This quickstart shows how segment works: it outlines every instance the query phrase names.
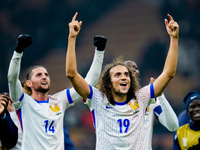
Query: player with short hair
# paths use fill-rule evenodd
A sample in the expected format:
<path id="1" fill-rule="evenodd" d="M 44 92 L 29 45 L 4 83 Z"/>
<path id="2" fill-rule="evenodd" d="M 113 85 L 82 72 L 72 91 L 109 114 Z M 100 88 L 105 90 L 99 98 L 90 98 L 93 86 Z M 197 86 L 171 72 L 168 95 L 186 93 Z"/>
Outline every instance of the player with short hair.
<path id="1" fill-rule="evenodd" d="M 155 103 L 151 103 L 146 109 L 144 121 L 144 132 L 145 149 L 147 150 L 151 150 L 152 148 L 152 137 L 153 131 L 154 117 L 156 117 L 160 123 L 170 131 L 172 132 L 177 130 L 179 126 L 178 121 L 178 119 L 175 113 L 166 98 L 164 94 L 162 92 L 162 95 L 157 97 L 156 96 L 156 101 L 154 98 L 151 100 L 149 100 L 154 102 Z M 140 73 L 139 69 L 137 65 L 134 61 L 128 60 L 129 61 L 125 61 L 125 65 L 129 66 L 131 68 L 138 80 L 139 82 L 140 78 Z M 154 82 L 155 80 L 155 79 L 151 77 L 150 80 L 150 84 Z"/>
<path id="2" fill-rule="evenodd" d="M 81 76 L 77 71 L 76 57 L 75 48 L 76 38 L 81 28 L 82 21 L 76 20 L 78 13 L 76 13 L 69 24 L 68 48 L 67 52 L 66 61 L 66 75 L 71 81 L 73 86 L 78 93 L 85 99 L 87 99 L 86 103 L 89 107 L 93 115 L 93 118 L 96 131 L 96 150 L 104 149 L 109 150 L 117 149 L 121 150 L 123 149 L 138 150 L 145 149 L 144 143 L 143 130 L 143 120 L 145 115 L 145 111 L 148 104 L 150 98 L 154 98 L 161 94 L 169 82 L 174 76 L 176 71 L 178 54 L 178 44 L 179 26 L 173 19 L 169 14 L 170 23 L 166 18 L 165 23 L 167 31 L 170 36 L 170 45 L 168 53 L 163 71 L 159 77 L 155 81 L 155 82 L 140 89 L 138 81 L 132 73 L 129 67 L 125 66 L 124 61 L 120 59 L 116 59 L 113 63 L 106 65 L 102 74 L 100 78 L 96 88 L 88 84 Z"/>
<path id="3" fill-rule="evenodd" d="M 81 97 L 76 92 L 73 88 L 63 90 L 57 93 L 52 95 L 48 95 L 48 91 L 50 87 L 50 78 L 47 69 L 42 66 L 37 66 L 33 67 L 28 71 L 27 75 L 26 86 L 29 87 L 30 92 L 31 96 L 23 92 L 21 83 L 19 82 L 20 65 L 23 53 L 23 50 L 32 44 L 32 36 L 25 34 L 23 34 L 18 36 L 17 44 L 12 58 L 9 66 L 8 75 L 9 92 L 15 108 L 21 111 L 20 116 L 22 121 L 23 135 L 22 146 L 22 150 L 40 149 L 45 150 L 64 150 L 63 122 L 64 113 L 66 109 L 74 105 Z M 96 85 L 101 72 L 101 70 L 104 54 L 104 50 L 95 50 L 95 53 L 92 65 L 85 79 L 89 84 Z M 104 39 L 104 45 L 106 42 Z"/>

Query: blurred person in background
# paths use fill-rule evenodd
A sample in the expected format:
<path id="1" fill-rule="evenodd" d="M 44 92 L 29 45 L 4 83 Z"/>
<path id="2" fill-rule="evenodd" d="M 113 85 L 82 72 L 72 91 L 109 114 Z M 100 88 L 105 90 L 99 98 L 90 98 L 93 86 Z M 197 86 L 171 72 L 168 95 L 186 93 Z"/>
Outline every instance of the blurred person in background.
<path id="1" fill-rule="evenodd" d="M 69 133 L 65 125 L 63 125 L 64 137 L 64 149 L 67 150 L 76 150 L 76 149 L 71 139 L 70 138 Z"/>
<path id="2" fill-rule="evenodd" d="M 178 121 L 178 119 L 174 111 L 167 100 L 163 93 L 162 92 L 161 96 L 156 97 L 156 101 L 155 99 L 149 100 L 153 102 L 146 108 L 144 123 L 144 131 L 145 145 L 145 149 L 147 150 L 151 150 L 152 148 L 152 138 L 154 121 L 154 117 L 165 127 L 170 131 L 173 132 L 177 130 L 179 126 Z M 125 61 L 125 65 L 132 69 L 132 71 L 135 75 L 137 78 L 139 82 L 140 79 L 140 73 L 139 69 L 137 65 L 134 61 L 128 60 L 129 61 Z M 150 83 L 149 84 L 153 83 L 155 80 L 155 79 L 151 77 L 150 79 Z"/>
<path id="3" fill-rule="evenodd" d="M 190 91 L 192 92 L 188 92 L 183 101 L 184 101 L 186 106 L 186 110 L 190 119 L 190 122 L 186 124 L 179 127 L 176 132 L 174 136 L 174 139 L 173 150 L 200 150 L 200 93 L 195 91 Z"/>
<path id="4" fill-rule="evenodd" d="M 12 148 L 16 145 L 18 138 L 18 130 L 17 126 L 16 126 L 11 118 L 9 113 L 7 109 L 8 104 L 10 100 L 10 97 L 6 93 L 4 94 L 0 94 L 0 150 L 3 149 L 8 149 Z"/>

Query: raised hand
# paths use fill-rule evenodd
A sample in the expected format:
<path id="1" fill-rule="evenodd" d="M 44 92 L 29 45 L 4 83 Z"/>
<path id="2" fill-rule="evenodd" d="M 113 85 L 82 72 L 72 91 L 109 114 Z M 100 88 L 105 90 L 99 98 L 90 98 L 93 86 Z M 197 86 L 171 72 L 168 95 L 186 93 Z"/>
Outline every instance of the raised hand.
<path id="1" fill-rule="evenodd" d="M 16 52 L 21 53 L 23 52 L 23 50 L 32 44 L 32 39 L 31 35 L 26 34 L 22 34 L 18 36 L 17 42 L 15 50 Z"/>
<path id="2" fill-rule="evenodd" d="M 82 21 L 78 22 L 80 21 L 76 20 L 78 13 L 76 12 L 72 19 L 72 20 L 69 24 L 69 38 L 75 38 L 78 34 L 80 30 L 82 25 Z"/>
<path id="3" fill-rule="evenodd" d="M 101 35 L 95 35 L 93 41 L 94 46 L 97 47 L 97 50 L 101 51 L 105 50 L 106 42 L 107 42 L 107 38 Z"/>
<path id="4" fill-rule="evenodd" d="M 169 23 L 167 19 L 165 19 L 165 23 L 167 31 L 170 36 L 174 38 L 178 38 L 179 34 L 179 26 L 177 22 L 175 22 L 172 16 L 168 14 L 168 16 L 170 20 L 170 21 Z"/>
<path id="5" fill-rule="evenodd" d="M 3 116 L 1 115 L 7 107 L 10 99 L 11 98 L 7 95 L 9 94 L 3 94 L 5 95 L 0 94 L 0 116 Z"/>

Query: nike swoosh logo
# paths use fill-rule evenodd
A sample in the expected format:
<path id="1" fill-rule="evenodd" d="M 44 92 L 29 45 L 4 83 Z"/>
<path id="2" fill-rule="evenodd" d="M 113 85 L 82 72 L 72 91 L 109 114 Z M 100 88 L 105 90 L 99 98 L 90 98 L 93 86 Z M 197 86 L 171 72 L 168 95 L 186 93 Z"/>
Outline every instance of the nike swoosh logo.
<path id="1" fill-rule="evenodd" d="M 190 98 L 191 100 L 197 97 L 198 96 L 194 96 Z"/>
<path id="2" fill-rule="evenodd" d="M 107 109 L 109 109 L 113 107 L 106 106 Z"/>

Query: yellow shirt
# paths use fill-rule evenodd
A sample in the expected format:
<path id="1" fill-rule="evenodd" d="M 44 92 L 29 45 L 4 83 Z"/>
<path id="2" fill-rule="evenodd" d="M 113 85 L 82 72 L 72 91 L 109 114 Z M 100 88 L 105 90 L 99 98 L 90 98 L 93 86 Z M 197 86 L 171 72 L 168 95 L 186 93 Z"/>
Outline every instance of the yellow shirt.
<path id="1" fill-rule="evenodd" d="M 177 134 L 178 140 L 181 150 L 186 150 L 193 146 L 197 145 L 200 142 L 198 141 L 200 137 L 200 131 L 191 130 L 189 127 L 189 124 L 185 124 L 187 125 L 184 125 L 178 128 L 177 130 Z"/>

